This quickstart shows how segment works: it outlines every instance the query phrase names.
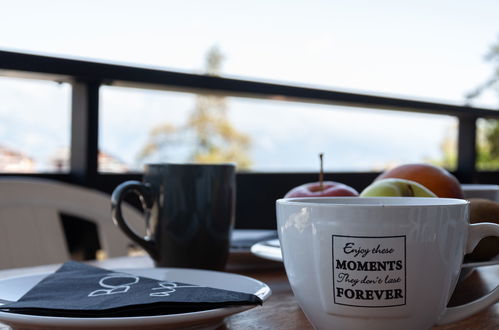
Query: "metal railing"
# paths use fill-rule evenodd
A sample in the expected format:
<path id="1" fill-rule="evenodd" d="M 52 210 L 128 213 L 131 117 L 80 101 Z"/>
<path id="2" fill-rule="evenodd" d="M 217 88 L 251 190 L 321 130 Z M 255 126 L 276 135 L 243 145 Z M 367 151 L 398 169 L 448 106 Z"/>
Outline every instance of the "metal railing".
<path id="1" fill-rule="evenodd" d="M 63 82 L 72 84 L 70 174 L 34 174 L 38 176 L 48 177 L 92 187 L 109 192 L 119 183 L 128 179 L 140 179 L 140 173 L 132 174 L 99 174 L 98 167 L 99 87 L 105 85 L 186 92 L 200 94 L 213 94 L 264 99 L 322 104 L 453 116 L 458 119 L 458 155 L 456 175 L 462 182 L 499 182 L 499 172 L 478 172 L 475 167 L 476 157 L 476 123 L 478 118 L 488 118 L 499 119 L 499 111 L 490 109 L 363 94 L 343 92 L 314 88 L 175 72 L 151 68 L 104 63 L 4 51 L 0 51 L 0 76 L 18 77 Z M 247 228 L 273 228 L 274 201 L 290 188 L 298 184 L 316 179 L 316 175 L 311 173 L 238 173 L 237 222 L 238 227 Z M 335 173 L 335 180 L 344 182 L 362 190 L 378 173 L 372 173 Z"/>

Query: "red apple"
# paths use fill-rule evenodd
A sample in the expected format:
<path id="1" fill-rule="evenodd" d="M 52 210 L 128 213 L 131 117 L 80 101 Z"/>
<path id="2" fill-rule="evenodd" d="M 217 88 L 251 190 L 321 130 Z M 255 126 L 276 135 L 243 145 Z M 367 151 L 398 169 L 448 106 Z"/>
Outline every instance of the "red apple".
<path id="1" fill-rule="evenodd" d="M 321 181 L 304 184 L 299 186 L 298 186 L 286 193 L 285 198 L 298 197 L 316 197 L 339 196 L 358 196 L 359 194 L 355 189 L 349 186 L 342 183 L 331 181 L 323 181 L 321 187 Z"/>

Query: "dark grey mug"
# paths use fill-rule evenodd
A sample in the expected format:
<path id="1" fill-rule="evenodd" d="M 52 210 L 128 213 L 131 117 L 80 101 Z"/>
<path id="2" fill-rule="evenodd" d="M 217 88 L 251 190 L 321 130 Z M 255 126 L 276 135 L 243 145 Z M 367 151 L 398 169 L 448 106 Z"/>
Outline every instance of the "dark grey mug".
<path id="1" fill-rule="evenodd" d="M 143 182 L 129 181 L 120 184 L 113 192 L 111 200 L 113 221 L 124 233 L 148 252 L 157 267 L 180 267 L 223 270 L 228 257 L 231 232 L 234 224 L 235 210 L 235 164 L 149 164 L 145 167 Z M 121 206 L 124 197 L 130 192 L 137 193 L 145 210 L 146 226 L 146 236 L 142 237 L 131 228 L 123 217 Z"/>

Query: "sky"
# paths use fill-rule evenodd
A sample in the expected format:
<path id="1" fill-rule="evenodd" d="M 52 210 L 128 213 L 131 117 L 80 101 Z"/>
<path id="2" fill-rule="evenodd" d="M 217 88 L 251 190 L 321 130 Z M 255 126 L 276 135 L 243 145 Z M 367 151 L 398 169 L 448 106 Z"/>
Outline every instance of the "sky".
<path id="1" fill-rule="evenodd" d="M 155 67 L 184 72 L 203 73 L 205 54 L 214 44 L 224 53 L 223 76 L 274 82 L 459 104 L 464 104 L 464 95 L 489 78 L 493 65 L 483 60 L 487 50 L 499 38 L 499 2 L 495 1 L 319 1 L 216 1 L 123 1 L 56 1 L 0 0 L 0 49 L 32 52 Z M 413 115 L 393 112 L 230 98 L 230 117 L 237 128 L 253 137 L 252 156 L 256 170 L 312 170 L 317 166 L 316 153 L 326 151 L 326 168 L 338 170 L 362 170 L 382 167 L 388 164 L 439 157 L 439 145 L 445 137 L 455 135 L 455 120 L 449 117 Z M 46 159 L 56 144 L 63 145 L 68 138 L 68 86 L 33 82 L 14 82 L 1 78 L 0 83 L 0 98 L 12 98 L 0 107 L 0 144 L 7 144 Z M 161 120 L 180 121 L 192 110 L 196 99 L 190 94 L 152 92 L 108 87 L 101 92 L 101 148 L 138 167 L 136 154 L 147 139 L 148 130 Z M 497 107 L 497 97 L 490 92 L 476 102 L 479 106 Z M 48 135 L 46 149 L 32 141 Z M 29 98 L 31 91 L 38 88 L 47 92 Z M 24 125 L 22 134 L 14 134 L 14 123 L 18 127 Z M 43 133 L 39 133 L 30 122 L 38 123 Z M 273 118 L 287 118 L 277 125 Z M 25 95 L 21 100 L 12 96 Z"/>

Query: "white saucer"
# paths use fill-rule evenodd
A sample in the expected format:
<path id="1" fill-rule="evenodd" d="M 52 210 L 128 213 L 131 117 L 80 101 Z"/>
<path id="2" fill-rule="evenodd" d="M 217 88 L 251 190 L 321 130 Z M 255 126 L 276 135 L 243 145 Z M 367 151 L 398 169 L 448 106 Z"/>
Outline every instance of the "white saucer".
<path id="1" fill-rule="evenodd" d="M 463 263 L 462 268 L 473 268 L 478 267 L 489 266 L 499 264 L 499 255 L 494 256 L 491 260 L 478 262 L 470 262 L 470 261 Z"/>
<path id="2" fill-rule="evenodd" d="M 89 318 L 49 317 L 0 312 L 0 322 L 5 323 L 16 329 L 117 329 L 200 329 L 215 329 L 221 325 L 225 317 L 253 308 L 254 306 L 238 306 L 188 313 L 141 317 Z M 162 280 L 187 283 L 254 294 L 264 301 L 272 294 L 270 288 L 264 283 L 249 277 L 234 274 L 212 271 L 175 268 L 143 268 L 141 269 L 121 269 L 121 271 L 141 276 Z M 0 299 L 16 301 L 36 284 L 49 274 L 44 274 L 16 277 L 0 280 Z"/>
<path id="3" fill-rule="evenodd" d="M 255 243 L 251 248 L 251 252 L 257 256 L 265 259 L 282 262 L 283 260 L 281 251 L 280 247 L 280 243 L 278 239 L 273 239 Z M 473 268 L 478 267 L 495 265 L 499 264 L 499 254 L 490 260 L 482 262 L 466 262 L 462 264 L 462 268 Z"/>
<path id="4" fill-rule="evenodd" d="M 251 252 L 257 256 L 265 259 L 282 262 L 283 260 L 281 251 L 280 247 L 280 243 L 278 239 L 272 239 L 264 241 L 254 244 L 251 248 Z"/>

